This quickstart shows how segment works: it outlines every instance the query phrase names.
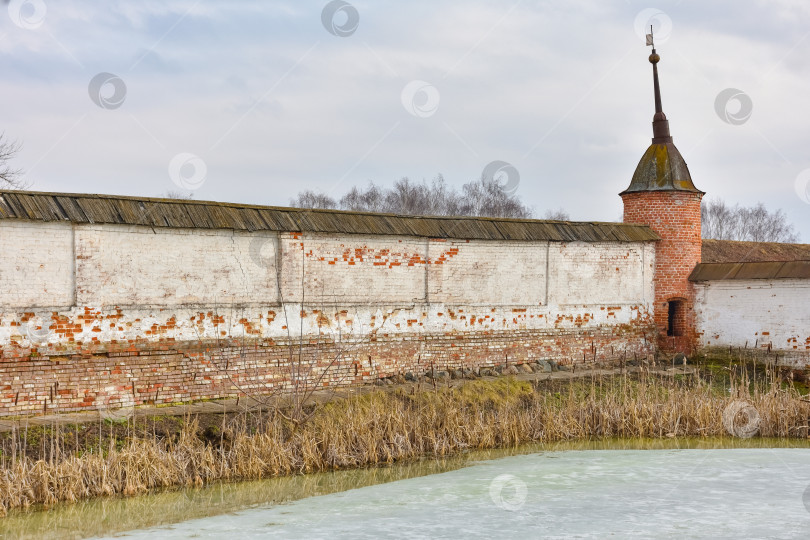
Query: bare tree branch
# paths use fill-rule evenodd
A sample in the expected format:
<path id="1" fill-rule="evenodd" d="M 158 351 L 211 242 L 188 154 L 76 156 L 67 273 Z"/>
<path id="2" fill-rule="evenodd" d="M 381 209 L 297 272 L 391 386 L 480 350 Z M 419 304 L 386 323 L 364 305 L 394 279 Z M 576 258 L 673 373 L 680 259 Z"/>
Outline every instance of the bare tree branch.
<path id="1" fill-rule="evenodd" d="M 333 209 L 337 207 L 335 200 L 325 194 L 319 193 L 310 190 L 306 190 L 299 193 L 297 197 L 291 200 L 291 206 L 296 208 L 317 209 Z"/>
<path id="2" fill-rule="evenodd" d="M 21 148 L 21 144 L 16 141 L 12 141 L 7 138 L 4 133 L 0 133 L 0 189 L 15 189 L 22 190 L 30 187 L 30 183 L 24 179 L 22 170 L 12 167 L 9 163 L 17 154 Z"/>
<path id="3" fill-rule="evenodd" d="M 570 216 L 567 211 L 561 208 L 554 210 L 547 210 L 544 215 L 544 219 L 549 220 L 566 221 L 570 221 Z"/>
<path id="4" fill-rule="evenodd" d="M 189 191 L 169 190 L 163 194 L 162 198 L 185 200 L 189 200 L 193 199 L 193 192 Z"/>
<path id="5" fill-rule="evenodd" d="M 702 237 L 709 239 L 794 243 L 799 241 L 799 236 L 783 211 L 779 209 L 772 212 L 766 209 L 762 202 L 750 207 L 742 207 L 738 204 L 733 206 L 727 205 L 722 199 L 711 199 L 703 202 L 701 206 L 702 228 Z"/>
<path id="6" fill-rule="evenodd" d="M 292 202 L 293 206 L 304 208 L 328 208 L 359 211 L 384 212 L 406 215 L 487 216 L 496 217 L 528 218 L 532 216 L 532 210 L 526 206 L 513 194 L 506 190 L 497 180 L 484 178 L 463 185 L 460 192 L 445 184 L 443 176 L 439 175 L 429 183 L 425 181 L 415 183 L 406 177 L 401 178 L 390 188 L 381 188 L 372 182 L 365 188 L 354 187 L 337 202 L 326 195 L 304 190 Z"/>

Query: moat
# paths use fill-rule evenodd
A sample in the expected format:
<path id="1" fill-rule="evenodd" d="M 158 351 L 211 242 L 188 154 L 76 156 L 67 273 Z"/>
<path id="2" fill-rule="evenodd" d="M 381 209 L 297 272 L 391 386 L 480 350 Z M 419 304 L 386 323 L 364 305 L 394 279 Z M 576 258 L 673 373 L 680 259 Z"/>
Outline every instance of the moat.
<path id="1" fill-rule="evenodd" d="M 517 449 L 469 453 L 460 457 L 375 468 L 226 484 L 126 498 L 101 499 L 70 505 L 59 505 L 47 512 L 13 512 L 0 523 L 0 535 L 5 538 L 35 538 L 47 533 L 52 538 L 120 536 L 131 538 L 283 537 L 288 538 L 482 537 L 676 537 L 680 538 L 777 537 L 781 538 L 804 537 L 810 520 L 810 440 L 709 438 L 626 441 L 619 440 L 523 446 Z"/>

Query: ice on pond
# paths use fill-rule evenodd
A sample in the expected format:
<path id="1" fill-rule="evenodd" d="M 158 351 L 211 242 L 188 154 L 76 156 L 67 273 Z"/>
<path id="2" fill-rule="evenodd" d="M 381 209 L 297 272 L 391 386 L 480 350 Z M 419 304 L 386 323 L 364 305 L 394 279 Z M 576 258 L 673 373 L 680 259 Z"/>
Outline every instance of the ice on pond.
<path id="1" fill-rule="evenodd" d="M 448 538 L 471 537 L 530 538 L 636 538 L 662 537 L 681 538 L 810 538 L 810 500 L 804 494 L 810 483 L 810 449 L 782 448 L 753 448 L 749 449 L 599 450 L 544 452 L 479 462 L 456 470 L 307 498 L 286 504 L 256 508 L 125 533 L 126 538 L 255 538 L 272 536 L 283 538 Z"/>

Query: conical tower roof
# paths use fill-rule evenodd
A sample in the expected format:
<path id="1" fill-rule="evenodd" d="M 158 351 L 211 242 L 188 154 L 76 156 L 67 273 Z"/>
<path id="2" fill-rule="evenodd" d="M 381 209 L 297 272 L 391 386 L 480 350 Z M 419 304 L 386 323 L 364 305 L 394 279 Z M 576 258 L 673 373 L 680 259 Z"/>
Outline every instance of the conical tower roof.
<path id="1" fill-rule="evenodd" d="M 669 123 L 662 109 L 661 98 L 657 66 L 660 58 L 654 47 L 649 59 L 653 67 L 654 94 L 655 100 L 655 114 L 653 120 L 653 134 L 652 143 L 642 157 L 633 175 L 630 186 L 619 195 L 636 192 L 655 191 L 683 191 L 699 193 L 704 193 L 697 189 L 693 183 L 686 163 L 673 142 L 669 129 Z M 650 36 L 648 45 L 652 44 Z"/>

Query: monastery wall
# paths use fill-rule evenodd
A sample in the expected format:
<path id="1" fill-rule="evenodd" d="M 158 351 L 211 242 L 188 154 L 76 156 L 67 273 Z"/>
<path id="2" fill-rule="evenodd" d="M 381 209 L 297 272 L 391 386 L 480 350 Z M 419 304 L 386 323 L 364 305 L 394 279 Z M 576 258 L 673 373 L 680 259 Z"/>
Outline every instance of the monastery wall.
<path id="1" fill-rule="evenodd" d="M 290 389 L 295 383 L 321 387 L 364 383 L 399 373 L 554 359 L 562 363 L 605 362 L 651 353 L 654 249 L 653 242 L 548 242 L 440 239 L 407 236 L 243 231 L 7 220 L 0 222 L 0 415 L 188 401 Z"/>
<path id="2" fill-rule="evenodd" d="M 696 284 L 696 321 L 699 346 L 704 347 L 713 347 L 758 349 L 772 353 L 779 358 L 781 363 L 803 367 L 810 362 L 810 287 L 810 279 L 758 279 L 742 280 L 725 280 L 703 281 Z"/>

